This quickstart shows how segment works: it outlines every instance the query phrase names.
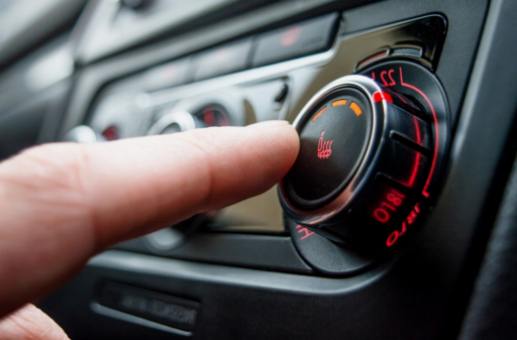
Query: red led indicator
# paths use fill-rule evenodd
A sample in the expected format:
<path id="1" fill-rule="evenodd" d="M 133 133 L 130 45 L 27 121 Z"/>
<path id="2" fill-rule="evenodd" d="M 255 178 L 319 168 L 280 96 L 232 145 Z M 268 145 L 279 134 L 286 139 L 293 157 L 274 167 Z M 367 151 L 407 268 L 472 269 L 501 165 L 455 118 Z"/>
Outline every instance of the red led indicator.
<path id="1" fill-rule="evenodd" d="M 393 103 L 393 99 L 391 95 L 389 93 L 381 91 L 378 91 L 373 94 L 373 99 L 375 103 L 378 103 L 382 101 L 385 101 L 390 104 Z"/>
<path id="2" fill-rule="evenodd" d="M 104 129 L 101 134 L 106 139 L 104 140 L 110 141 L 115 140 L 119 138 L 119 132 L 117 127 L 113 125 L 111 125 Z"/>
<path id="3" fill-rule="evenodd" d="M 208 126 L 212 126 L 214 125 L 216 120 L 215 116 L 214 111 L 210 109 L 206 109 L 204 112 L 203 117 L 204 123 Z"/>
<path id="4" fill-rule="evenodd" d="M 333 140 L 329 139 L 330 140 L 324 140 L 325 130 L 320 133 L 319 141 L 318 139 L 317 155 L 318 159 L 329 159 L 332 154 L 332 150 Z"/>

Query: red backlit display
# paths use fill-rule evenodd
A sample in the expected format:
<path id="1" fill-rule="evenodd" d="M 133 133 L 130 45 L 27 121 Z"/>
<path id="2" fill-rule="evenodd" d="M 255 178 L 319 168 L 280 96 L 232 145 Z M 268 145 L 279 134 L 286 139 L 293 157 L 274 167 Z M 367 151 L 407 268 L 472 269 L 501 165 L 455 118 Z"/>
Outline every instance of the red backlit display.
<path id="1" fill-rule="evenodd" d="M 332 150 L 333 140 L 329 139 L 330 140 L 324 140 L 325 130 L 320 133 L 319 141 L 318 139 L 317 155 L 318 159 L 329 159 L 332 154 Z"/>
<path id="2" fill-rule="evenodd" d="M 408 227 L 415 223 L 416 220 L 421 211 L 419 204 L 416 204 L 401 224 L 399 229 L 395 230 L 389 234 L 386 240 L 385 245 L 389 248 L 395 245 L 399 241 L 400 237 L 406 234 Z"/>
<path id="3" fill-rule="evenodd" d="M 404 205 L 405 196 L 404 194 L 395 189 L 389 189 L 385 194 L 383 198 L 379 203 L 377 207 L 373 209 L 372 214 L 373 218 L 380 223 L 385 224 L 389 222 L 394 214 L 396 214 L 400 206 Z"/>

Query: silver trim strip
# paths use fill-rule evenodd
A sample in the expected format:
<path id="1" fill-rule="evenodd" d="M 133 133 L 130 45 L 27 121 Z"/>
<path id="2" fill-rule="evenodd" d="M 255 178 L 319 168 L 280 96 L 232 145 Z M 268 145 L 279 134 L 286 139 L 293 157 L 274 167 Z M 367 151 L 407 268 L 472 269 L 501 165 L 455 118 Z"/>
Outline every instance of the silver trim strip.
<path id="1" fill-rule="evenodd" d="M 292 70 L 309 66 L 315 66 L 325 64 L 332 59 L 335 53 L 335 48 L 333 47 L 325 52 L 274 64 L 260 67 L 240 72 L 188 84 L 158 91 L 153 93 L 149 93 L 150 99 L 150 108 L 167 104 L 172 101 L 201 94 L 215 90 L 249 82 L 266 80 L 283 76 L 288 72 Z"/>
<path id="2" fill-rule="evenodd" d="M 90 306 L 93 311 L 98 314 L 112 318 L 146 327 L 176 335 L 187 336 L 192 336 L 192 332 L 182 330 L 169 326 L 168 326 L 152 321 L 130 314 L 107 307 L 93 301 Z"/>

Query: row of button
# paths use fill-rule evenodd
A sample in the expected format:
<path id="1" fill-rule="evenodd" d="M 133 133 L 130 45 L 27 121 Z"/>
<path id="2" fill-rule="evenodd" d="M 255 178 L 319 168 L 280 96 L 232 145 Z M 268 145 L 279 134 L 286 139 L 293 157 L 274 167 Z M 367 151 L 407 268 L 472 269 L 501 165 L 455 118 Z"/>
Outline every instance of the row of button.
<path id="1" fill-rule="evenodd" d="M 323 51 L 330 47 L 334 38 L 338 14 L 331 14 L 309 20 L 262 34 L 256 37 L 248 38 L 217 47 L 200 53 L 192 57 L 173 61 L 150 69 L 143 74 L 142 81 L 144 88 L 149 91 L 175 86 L 220 75 L 243 70 L 251 67 L 255 67 Z"/>

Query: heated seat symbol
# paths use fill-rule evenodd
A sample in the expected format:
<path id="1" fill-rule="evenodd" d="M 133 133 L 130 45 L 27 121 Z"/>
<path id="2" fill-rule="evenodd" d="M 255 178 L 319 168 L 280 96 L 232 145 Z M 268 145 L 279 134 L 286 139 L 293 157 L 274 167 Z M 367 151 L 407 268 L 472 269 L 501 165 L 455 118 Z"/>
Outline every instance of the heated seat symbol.
<path id="1" fill-rule="evenodd" d="M 324 139 L 325 131 L 322 131 L 319 138 L 317 152 L 317 157 L 320 159 L 329 159 L 332 153 L 332 148 L 333 140 L 326 140 Z"/>

